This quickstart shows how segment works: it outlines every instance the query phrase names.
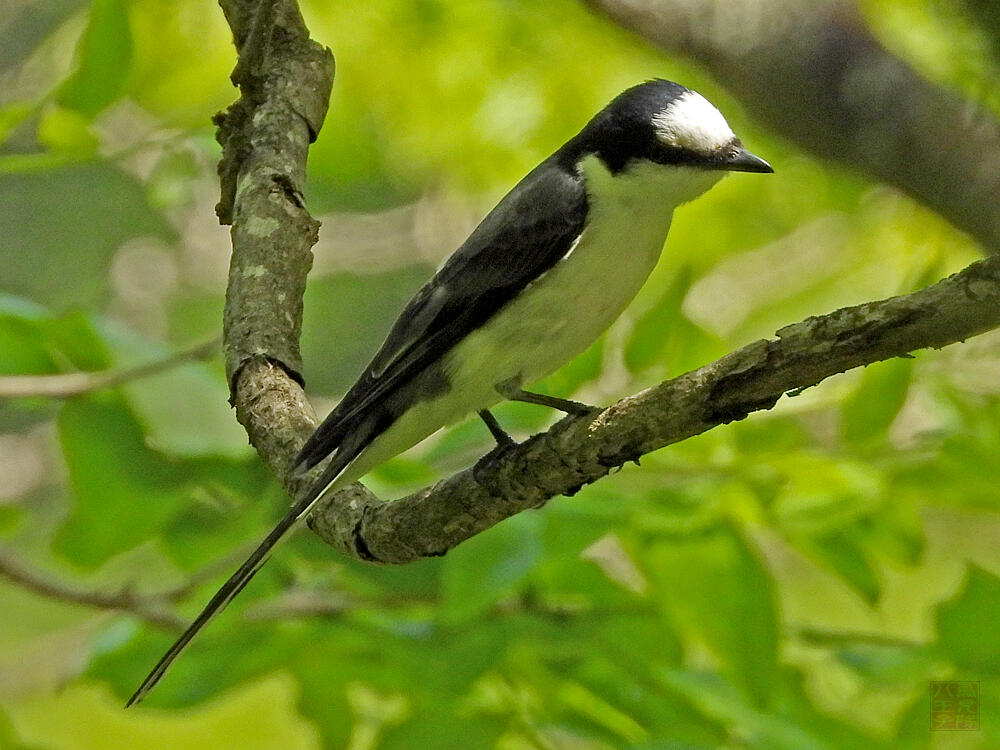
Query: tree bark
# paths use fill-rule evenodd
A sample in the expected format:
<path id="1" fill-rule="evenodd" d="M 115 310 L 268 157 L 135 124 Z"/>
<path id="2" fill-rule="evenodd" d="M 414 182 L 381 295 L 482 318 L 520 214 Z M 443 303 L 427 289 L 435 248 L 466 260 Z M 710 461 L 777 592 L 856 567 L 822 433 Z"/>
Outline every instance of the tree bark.
<path id="1" fill-rule="evenodd" d="M 241 98 L 215 119 L 224 153 L 219 166 L 221 197 L 217 210 L 221 223 L 230 223 L 233 248 L 225 306 L 223 342 L 231 399 L 238 418 L 264 462 L 293 494 L 300 488 L 288 478 L 288 465 L 317 422 L 303 392 L 299 348 L 303 295 L 320 224 L 305 209 L 304 190 L 307 153 L 325 118 L 334 74 L 333 53 L 310 40 L 295 0 L 221 0 L 220 4 L 232 29 L 239 59 L 231 78 L 241 91 Z"/>

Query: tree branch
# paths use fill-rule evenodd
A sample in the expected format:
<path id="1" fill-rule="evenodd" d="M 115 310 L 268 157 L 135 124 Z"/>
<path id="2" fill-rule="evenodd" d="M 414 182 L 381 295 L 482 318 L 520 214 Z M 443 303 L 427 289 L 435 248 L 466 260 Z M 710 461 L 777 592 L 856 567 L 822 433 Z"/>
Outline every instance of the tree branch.
<path id="1" fill-rule="evenodd" d="M 306 211 L 303 194 L 308 146 L 315 139 L 325 116 L 334 73 L 333 54 L 310 40 L 295 0 L 223 0 L 219 1 L 232 28 L 240 59 L 231 78 L 241 91 L 241 98 L 216 119 L 223 156 L 219 166 L 222 191 L 217 212 L 222 223 L 231 223 L 233 248 L 224 315 L 224 347 L 231 397 L 237 416 L 263 460 L 293 494 L 297 488 L 288 481 L 288 464 L 315 425 L 316 418 L 301 389 L 301 363 L 298 345 L 301 328 L 302 299 L 319 225 Z"/>
<path id="2" fill-rule="evenodd" d="M 146 594 L 139 594 L 129 585 L 109 590 L 87 590 L 54 578 L 26 564 L 16 556 L 0 547 L 0 577 L 22 588 L 49 599 L 96 609 L 125 613 L 166 630 L 177 633 L 183 632 L 189 621 L 175 614 L 172 605 L 186 599 L 203 584 L 216 578 L 221 571 L 228 570 L 246 558 L 253 547 L 243 546 L 205 565 L 174 586 Z M 248 621 L 268 619 L 288 619 L 307 616 L 334 616 L 358 607 L 357 601 L 345 593 L 337 591 L 319 592 L 292 590 L 273 600 L 260 603 L 246 612 L 244 616 Z"/>
<path id="3" fill-rule="evenodd" d="M 4 551 L 0 549 L 0 576 L 29 590 L 46 597 L 99 609 L 126 612 L 154 625 L 171 631 L 182 632 L 187 623 L 163 605 L 181 596 L 182 591 L 142 596 L 127 588 L 111 591 L 84 591 L 52 579 L 29 568 Z"/>
<path id="4" fill-rule="evenodd" d="M 487 455 L 474 466 L 434 486 L 393 502 L 383 502 L 357 484 L 327 500 L 309 519 L 310 527 L 323 539 L 349 556 L 368 561 L 403 563 L 439 554 L 519 511 L 541 505 L 555 495 L 568 494 L 649 452 L 774 405 L 783 393 L 796 392 L 836 373 L 927 347 L 940 347 L 1000 326 L 1000 257 L 969 266 L 965 271 L 913 294 L 849 308 L 783 328 L 776 339 L 757 341 L 702 368 L 621 401 L 592 417 L 570 417 L 522 444 Z M 332 74 L 329 55 L 309 41 L 293 0 L 264 0 L 256 17 L 249 2 L 223 2 L 241 53 L 234 79 L 241 84 L 242 98 L 219 122 L 224 154 L 220 170 L 224 191 L 219 216 L 233 220 L 233 256 L 225 313 L 225 348 L 234 406 L 257 451 L 293 495 L 305 488 L 288 479 L 291 460 L 314 426 L 315 418 L 302 393 L 298 349 L 302 292 L 318 225 L 303 209 L 302 182 L 308 143 L 319 128 Z"/>
<path id="5" fill-rule="evenodd" d="M 769 3 L 747 0 L 583 0 L 588 5 L 665 50 L 690 57 L 715 75 L 755 119 L 809 152 L 895 186 L 917 198 L 994 252 L 1000 250 L 1000 125 L 987 109 L 927 81 L 909 65 L 885 49 L 868 31 L 853 4 L 843 0 L 781 0 Z"/>
<path id="6" fill-rule="evenodd" d="M 187 350 L 177 353 L 160 360 L 130 368 L 97 372 L 81 372 L 44 375 L 10 375 L 0 376 L 0 398 L 24 398 L 31 397 L 70 398 L 157 374 L 194 360 L 206 359 L 218 349 L 220 339 L 214 339 Z"/>
<path id="7" fill-rule="evenodd" d="M 939 348 L 1000 326 L 1000 256 L 993 256 L 916 293 L 838 310 L 780 329 L 777 339 L 758 340 L 703 367 L 622 400 L 593 417 L 566 417 L 550 429 L 508 450 L 497 450 L 480 460 L 477 465 L 420 492 L 393 502 L 348 500 L 335 496 L 314 512 L 308 522 L 320 536 L 346 554 L 378 562 L 404 563 L 424 557 L 441 555 L 464 540 L 525 509 L 539 507 L 556 494 L 570 495 L 620 466 L 650 452 L 775 405 L 784 393 L 795 394 L 834 374 L 929 347 Z"/>

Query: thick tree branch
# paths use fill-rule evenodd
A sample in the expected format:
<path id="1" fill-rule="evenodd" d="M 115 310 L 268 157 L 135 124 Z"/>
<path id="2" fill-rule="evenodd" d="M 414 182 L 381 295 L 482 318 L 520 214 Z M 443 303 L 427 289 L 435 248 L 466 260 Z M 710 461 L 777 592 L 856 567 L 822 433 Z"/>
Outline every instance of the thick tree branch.
<path id="1" fill-rule="evenodd" d="M 310 526 L 323 538 L 347 554 L 381 562 L 400 563 L 445 553 L 450 548 L 517 512 L 539 506 L 555 495 L 569 494 L 649 452 L 773 406 L 783 394 L 797 392 L 840 372 L 928 347 L 939 348 L 1000 326 L 1000 256 L 995 256 L 916 293 L 843 309 L 782 328 L 777 339 L 756 341 L 708 365 L 618 402 L 594 417 L 567 417 L 548 430 L 509 450 L 493 452 L 471 468 L 422 491 L 393 502 L 331 499 L 310 517 Z"/>
<path id="2" fill-rule="evenodd" d="M 241 98 L 216 120 L 224 153 L 219 168 L 222 193 L 217 211 L 222 222 L 232 224 L 233 249 L 224 316 L 224 350 L 233 403 L 237 416 L 264 461 L 277 476 L 285 479 L 289 462 L 315 425 L 315 416 L 303 394 L 299 348 L 303 294 L 319 224 L 306 211 L 303 195 L 308 148 L 321 127 L 327 108 L 334 70 L 332 53 L 310 40 L 295 0 L 220 0 L 232 28 L 239 57 L 232 79 L 241 89 Z"/>
<path id="3" fill-rule="evenodd" d="M 926 347 L 940 347 L 1000 326 L 1000 257 L 971 266 L 963 272 L 914 294 L 845 309 L 782 329 L 775 340 L 760 340 L 700 369 L 623 400 L 592 417 L 571 417 L 520 445 L 492 453 L 471 468 L 418 493 L 393 502 L 382 502 L 358 484 L 326 501 L 309 519 L 314 532 L 349 556 L 371 561 L 403 563 L 445 552 L 471 536 L 526 508 L 538 507 L 557 494 L 569 494 L 646 453 L 774 405 L 782 394 L 808 387 L 833 374 Z M 290 461 L 316 422 L 300 387 L 298 344 L 302 294 L 317 226 L 302 206 L 302 180 L 308 144 L 319 126 L 332 71 L 328 57 L 310 42 L 292 0 L 263 0 L 263 5 L 223 1 L 242 57 L 233 77 L 241 84 L 242 98 L 221 121 L 223 198 L 219 215 L 233 220 L 233 259 L 226 305 L 225 346 L 234 404 L 240 420 L 263 459 L 293 494 L 301 489 L 287 478 Z M 246 9 L 263 7 L 256 17 Z"/>
<path id="4" fill-rule="evenodd" d="M 846 0 L 698 0 L 584 0 L 586 4 L 666 50 L 688 56 L 711 71 L 757 120 L 806 150 L 904 190 L 977 239 L 991 253 L 1000 248 L 1000 122 L 986 109 L 931 83 L 880 44 L 865 27 L 853 3 Z"/>

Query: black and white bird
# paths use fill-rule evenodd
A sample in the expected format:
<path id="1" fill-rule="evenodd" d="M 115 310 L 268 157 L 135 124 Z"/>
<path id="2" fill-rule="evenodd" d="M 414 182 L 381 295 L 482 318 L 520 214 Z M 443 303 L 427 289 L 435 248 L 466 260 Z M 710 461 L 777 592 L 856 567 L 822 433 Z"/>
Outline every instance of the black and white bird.
<path id="1" fill-rule="evenodd" d="M 239 570 L 228 580 L 140 686 L 127 705 L 141 701 L 198 631 L 242 590 L 275 546 L 325 497 L 438 430 L 477 411 L 500 443 L 509 440 L 487 410 L 503 399 L 529 401 L 572 412 L 588 409 L 584 405 L 524 391 L 521 387 L 544 377 L 583 351 L 611 325 L 641 288 L 661 254 L 675 208 L 703 194 L 730 171 L 770 173 L 770 164 L 746 151 L 719 111 L 701 95 L 669 80 L 653 80 L 626 90 L 596 115 L 582 130 L 527 175 L 500 202 L 404 308 L 378 352 L 352 388 L 308 440 L 296 460 L 298 473 L 327 460 L 326 468 L 304 498 L 298 500 Z"/>

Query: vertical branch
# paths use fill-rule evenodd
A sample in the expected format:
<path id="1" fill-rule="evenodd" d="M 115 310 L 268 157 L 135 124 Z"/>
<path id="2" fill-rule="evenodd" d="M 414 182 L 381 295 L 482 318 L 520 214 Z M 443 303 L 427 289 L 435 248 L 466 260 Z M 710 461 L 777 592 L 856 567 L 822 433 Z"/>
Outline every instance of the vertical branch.
<path id="1" fill-rule="evenodd" d="M 220 164 L 221 199 L 216 209 L 221 222 L 231 224 L 233 249 L 224 314 L 224 350 L 233 406 L 252 443 L 272 471 L 285 481 L 290 461 L 315 424 L 315 416 L 303 395 L 299 344 L 303 294 L 320 223 L 305 210 L 304 187 L 308 149 L 322 126 L 328 105 L 334 71 L 333 53 L 310 39 L 295 0 L 219 0 L 232 29 L 239 59 L 231 78 L 240 89 L 240 99 L 215 118 L 223 154 Z"/>

